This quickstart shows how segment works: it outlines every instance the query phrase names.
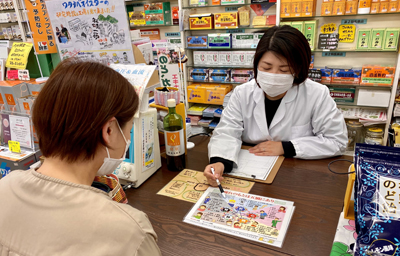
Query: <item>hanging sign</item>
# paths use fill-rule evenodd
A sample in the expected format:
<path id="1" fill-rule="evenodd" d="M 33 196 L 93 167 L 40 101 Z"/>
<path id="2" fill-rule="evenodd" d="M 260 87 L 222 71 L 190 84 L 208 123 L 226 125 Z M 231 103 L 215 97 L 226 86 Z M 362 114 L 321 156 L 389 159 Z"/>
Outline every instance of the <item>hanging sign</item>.
<path id="1" fill-rule="evenodd" d="M 335 23 L 330 23 L 322 25 L 321 30 L 320 28 L 321 33 L 325 34 L 329 34 L 333 33 L 337 31 L 337 27 Z"/>
<path id="2" fill-rule="evenodd" d="M 32 33 L 33 40 L 36 53 L 39 54 L 57 53 L 57 49 L 55 40 L 53 32 L 47 10 L 46 5 L 44 0 L 25 0 L 25 5 L 28 12 L 27 13 L 28 18 Z"/>
<path id="3" fill-rule="evenodd" d="M 160 84 L 165 87 L 172 87 L 180 89 L 180 81 L 179 68 L 178 64 L 168 64 L 169 60 L 167 56 L 163 54 L 158 55 L 159 65 L 159 70 Z"/>
<path id="4" fill-rule="evenodd" d="M 107 65 L 113 64 L 135 64 L 134 59 L 129 31 L 128 19 L 126 17 L 125 4 L 123 0 L 101 0 L 77 1 L 51 0 L 46 3 L 61 59 L 63 60 L 70 57 L 78 57 L 83 59 L 99 61 Z"/>
<path id="5" fill-rule="evenodd" d="M 350 24 L 348 25 L 339 25 L 339 42 L 342 43 L 350 43 L 354 42 L 356 30 L 356 26 L 354 24 Z"/>
<path id="6" fill-rule="evenodd" d="M 32 43 L 20 42 L 22 43 L 14 43 L 10 52 L 7 59 L 6 66 L 6 67 L 10 68 L 21 69 L 25 69 L 27 64 L 29 54 L 32 48 Z"/>
<path id="7" fill-rule="evenodd" d="M 322 53 L 322 57 L 346 57 L 346 52 L 338 52 L 334 51 L 332 52 L 324 52 Z"/>

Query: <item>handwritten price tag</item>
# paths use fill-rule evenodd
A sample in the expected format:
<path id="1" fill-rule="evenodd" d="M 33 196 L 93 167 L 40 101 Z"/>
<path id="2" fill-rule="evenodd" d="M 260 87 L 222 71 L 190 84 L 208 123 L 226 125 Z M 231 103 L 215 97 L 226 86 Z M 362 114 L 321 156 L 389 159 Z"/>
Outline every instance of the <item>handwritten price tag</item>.
<path id="1" fill-rule="evenodd" d="M 21 153 L 20 142 L 14 141 L 10 141 L 12 140 L 8 141 L 9 149 L 12 152 L 17 153 Z"/>

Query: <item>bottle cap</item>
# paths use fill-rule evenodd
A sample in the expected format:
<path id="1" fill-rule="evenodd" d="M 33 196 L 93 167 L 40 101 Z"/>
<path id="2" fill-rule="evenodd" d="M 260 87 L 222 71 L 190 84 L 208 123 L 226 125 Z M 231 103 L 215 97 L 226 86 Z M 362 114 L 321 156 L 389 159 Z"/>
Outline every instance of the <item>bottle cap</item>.
<path id="1" fill-rule="evenodd" d="M 175 99 L 168 99 L 167 102 L 167 104 L 169 108 L 174 107 L 176 107 L 176 103 Z"/>

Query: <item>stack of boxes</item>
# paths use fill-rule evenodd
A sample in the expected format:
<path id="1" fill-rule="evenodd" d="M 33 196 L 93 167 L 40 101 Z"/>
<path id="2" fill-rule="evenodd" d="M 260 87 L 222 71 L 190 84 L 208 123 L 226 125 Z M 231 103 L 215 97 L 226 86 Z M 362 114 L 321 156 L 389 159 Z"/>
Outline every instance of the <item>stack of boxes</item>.
<path id="1" fill-rule="evenodd" d="M 387 13 L 400 12 L 400 2 L 397 0 L 372 0 L 370 12 L 371 14 L 382 13 Z"/>
<path id="2" fill-rule="evenodd" d="M 144 4 L 144 7 L 137 8 L 136 6 L 134 11 L 128 13 L 131 26 L 142 26 L 169 25 L 173 25 L 172 20 L 172 16 L 171 7 L 169 2 L 159 2 L 157 3 L 148 3 Z M 173 7 L 174 10 L 177 10 L 178 7 Z"/>
<path id="3" fill-rule="evenodd" d="M 200 68 L 189 68 L 189 81 L 210 82 L 223 82 L 246 83 L 254 78 L 254 73 L 253 69 L 222 69 Z"/>
<path id="4" fill-rule="evenodd" d="M 321 16 L 326 16 L 347 15 L 352 15 L 357 14 L 358 6 L 358 0 L 354 1 L 354 0 L 349 1 L 343 0 L 323 0 L 323 2 L 321 6 Z"/>
<path id="5" fill-rule="evenodd" d="M 371 50 L 380 51 L 378 50 L 387 51 L 396 51 L 398 47 L 398 43 L 400 32 L 399 28 L 381 28 L 377 29 L 359 29 L 357 32 L 357 41 L 356 50 Z"/>
<path id="6" fill-rule="evenodd" d="M 232 90 L 232 85 L 228 84 L 215 84 L 211 85 L 199 84 L 192 84 L 187 87 L 188 102 L 197 103 L 209 104 L 222 105 L 224 101 L 225 95 Z"/>
<path id="7" fill-rule="evenodd" d="M 281 3 L 281 17 L 308 17 L 315 16 L 315 14 L 316 0 L 282 0 Z"/>
<path id="8" fill-rule="evenodd" d="M 312 51 L 315 49 L 315 45 L 317 41 L 317 31 L 318 27 L 317 24 L 317 20 L 312 20 L 310 21 L 306 21 L 286 22 L 281 22 L 281 25 L 288 25 L 296 28 L 301 32 L 303 33 L 309 43 L 310 47 Z"/>

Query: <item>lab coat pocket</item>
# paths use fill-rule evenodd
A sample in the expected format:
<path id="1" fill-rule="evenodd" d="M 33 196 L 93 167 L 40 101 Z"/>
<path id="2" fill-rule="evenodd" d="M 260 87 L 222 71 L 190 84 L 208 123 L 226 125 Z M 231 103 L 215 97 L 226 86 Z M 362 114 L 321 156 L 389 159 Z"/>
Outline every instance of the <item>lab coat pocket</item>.
<path id="1" fill-rule="evenodd" d="M 300 138 L 302 137 L 313 136 L 312 127 L 311 123 L 308 123 L 308 124 L 297 126 L 293 126 L 291 130 L 292 131 L 291 138 L 292 139 Z"/>

